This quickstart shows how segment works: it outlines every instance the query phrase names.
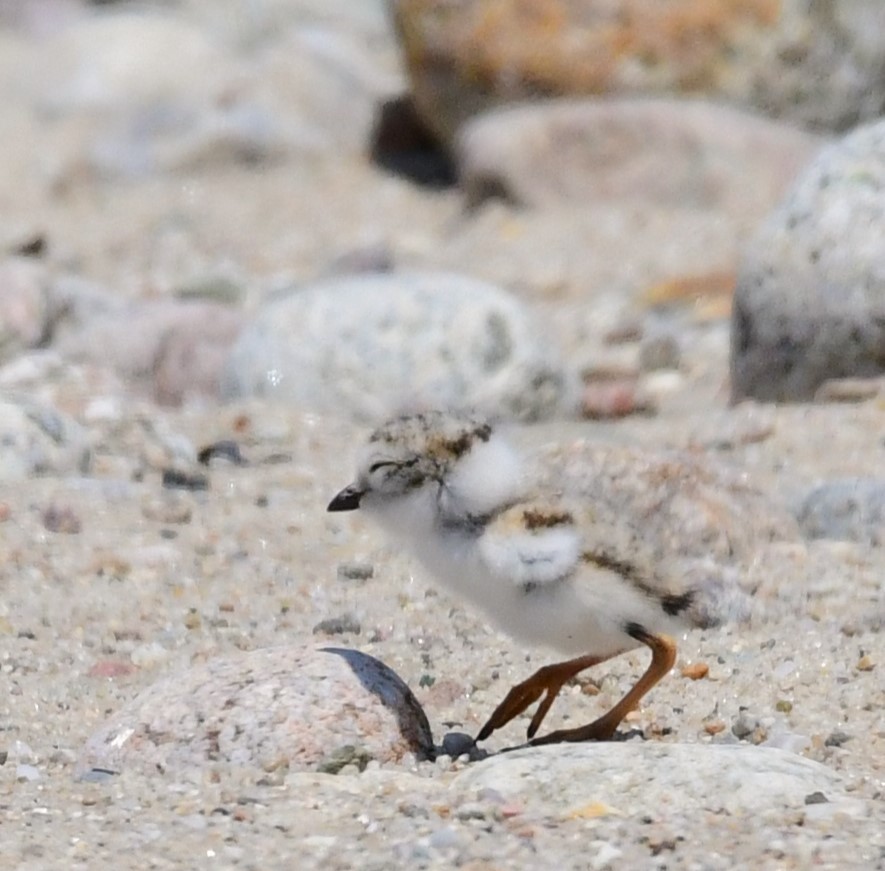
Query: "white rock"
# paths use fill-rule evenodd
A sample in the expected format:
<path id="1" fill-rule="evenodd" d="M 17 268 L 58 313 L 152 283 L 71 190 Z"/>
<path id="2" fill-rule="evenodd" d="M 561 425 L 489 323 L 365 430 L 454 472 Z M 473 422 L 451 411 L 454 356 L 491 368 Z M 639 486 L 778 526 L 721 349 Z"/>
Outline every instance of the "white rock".
<path id="1" fill-rule="evenodd" d="M 659 819 L 671 813 L 727 812 L 738 815 L 757 814 L 772 809 L 804 809 L 806 796 L 821 791 L 829 801 L 843 801 L 845 789 L 836 773 L 818 763 L 780 750 L 744 745 L 739 746 L 636 743 L 638 742 L 564 745 L 524 749 L 492 757 L 456 775 L 451 787 L 460 794 L 474 795 L 478 790 L 491 786 L 512 801 L 516 799 L 547 814 L 572 815 L 591 805 L 629 816 L 647 814 Z"/>
<path id="2" fill-rule="evenodd" d="M 573 381 L 560 363 L 554 345 L 538 326 L 537 319 L 515 299 L 492 285 L 468 277 L 445 273 L 407 273 L 362 275 L 330 280 L 268 302 L 241 334 L 228 359 L 221 392 L 229 398 L 254 395 L 271 397 L 308 409 L 329 412 L 362 421 L 373 421 L 410 408 L 431 407 L 473 407 L 490 414 L 529 419 L 543 418 L 569 409 L 575 395 Z"/>
<path id="3" fill-rule="evenodd" d="M 36 402 L 15 394 L 0 395 L 0 482 L 18 481 L 36 474 L 62 474 L 81 473 L 87 470 L 91 456 L 88 435 L 77 423 L 47 404 Z"/>
<path id="4" fill-rule="evenodd" d="M 354 650 L 330 647 L 281 647 L 218 658 L 156 682 L 116 714 L 88 740 L 76 768 L 78 776 L 89 779 L 93 771 L 133 769 L 148 773 L 167 772 L 170 777 L 188 779 L 215 762 L 268 771 L 280 769 L 335 773 L 352 765 L 364 768 L 369 760 L 398 761 L 411 751 L 423 757 L 433 754 L 433 741 L 424 712 L 405 684 L 381 661 Z"/>
<path id="5" fill-rule="evenodd" d="M 826 380 L 849 377 L 873 377 L 885 373 L 885 139 L 885 120 L 860 128 L 823 150 L 797 181 L 781 205 L 765 220 L 745 249 L 734 300 L 731 343 L 732 399 L 749 397 L 766 401 L 805 401 L 813 398 L 818 387 Z"/>

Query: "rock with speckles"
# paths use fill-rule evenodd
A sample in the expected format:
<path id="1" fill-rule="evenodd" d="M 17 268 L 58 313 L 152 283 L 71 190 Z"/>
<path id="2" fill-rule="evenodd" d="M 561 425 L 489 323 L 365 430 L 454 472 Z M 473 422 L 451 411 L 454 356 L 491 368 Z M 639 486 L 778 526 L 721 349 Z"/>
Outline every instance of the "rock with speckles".
<path id="1" fill-rule="evenodd" d="M 388 274 L 363 274 L 326 281 L 269 301 L 240 335 L 228 358 L 221 391 L 229 398 L 254 395 L 270 397 L 302 408 L 330 412 L 359 421 L 375 421 L 409 409 L 433 407 L 473 408 L 493 416 L 534 420 L 573 410 L 576 406 L 576 383 L 557 357 L 554 344 L 546 340 L 537 318 L 517 300 L 495 286 L 466 276 L 431 272 L 405 272 Z"/>
<path id="2" fill-rule="evenodd" d="M 471 795 L 488 786 L 500 791 L 509 800 L 544 809 L 544 814 L 592 818 L 619 815 L 631 817 L 645 814 L 659 820 L 682 812 L 741 815 L 788 808 L 804 811 L 808 795 L 819 792 L 829 801 L 853 813 L 859 812 L 837 774 L 821 764 L 792 753 L 776 749 L 736 745 L 646 744 L 609 742 L 522 749 L 490 758 L 458 774 L 452 786 L 457 793 Z"/>
<path id="3" fill-rule="evenodd" d="M 308 646 L 264 649 L 208 661 L 183 674 L 168 675 L 140 694 L 89 738 L 77 764 L 76 775 L 89 781 L 105 774 L 131 770 L 187 778 L 217 761 L 263 770 L 319 771 L 333 773 L 350 764 L 362 769 L 370 761 L 393 762 L 410 753 L 419 759 L 432 757 L 434 745 L 425 713 L 404 682 L 381 661 L 352 649 Z"/>
<path id="4" fill-rule="evenodd" d="M 780 207 L 763 223 L 745 250 L 734 300 L 731 337 L 732 400 L 751 398 L 766 401 L 807 401 L 813 399 L 819 386 L 829 379 L 852 377 L 876 377 L 885 373 L 885 120 L 859 129 L 823 150 L 801 177 Z"/>

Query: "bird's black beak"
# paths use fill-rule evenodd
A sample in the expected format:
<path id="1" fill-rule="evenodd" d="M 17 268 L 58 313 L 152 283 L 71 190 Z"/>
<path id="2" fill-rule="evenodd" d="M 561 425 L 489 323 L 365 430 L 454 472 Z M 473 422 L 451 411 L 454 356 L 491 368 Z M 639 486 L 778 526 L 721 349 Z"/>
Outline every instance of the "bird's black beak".
<path id="1" fill-rule="evenodd" d="M 358 509 L 360 505 L 360 501 L 365 492 L 356 485 L 352 484 L 339 492 L 332 500 L 327 507 L 327 511 L 332 512 L 352 511 Z"/>

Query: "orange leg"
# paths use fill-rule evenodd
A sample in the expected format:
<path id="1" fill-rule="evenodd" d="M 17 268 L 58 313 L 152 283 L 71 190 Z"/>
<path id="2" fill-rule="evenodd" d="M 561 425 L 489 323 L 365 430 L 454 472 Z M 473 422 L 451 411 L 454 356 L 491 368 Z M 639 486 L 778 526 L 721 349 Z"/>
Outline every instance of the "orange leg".
<path id="1" fill-rule="evenodd" d="M 583 656 L 575 659 L 542 667 L 526 680 L 513 687 L 492 714 L 477 736 L 477 741 L 485 740 L 496 730 L 504 726 L 524 711 L 544 693 L 546 694 L 533 717 L 527 731 L 529 738 L 533 737 L 564 684 L 581 671 L 605 661 L 610 657 Z"/>
<path id="2" fill-rule="evenodd" d="M 528 727 L 527 735 L 533 745 L 610 739 L 625 716 L 638 705 L 643 696 L 669 672 L 675 662 L 676 646 L 672 639 L 665 636 L 654 636 L 638 626 L 630 626 L 629 635 L 651 648 L 652 660 L 644 674 L 629 692 L 607 713 L 588 725 L 572 729 L 556 731 L 540 738 L 532 740 L 563 685 L 581 671 L 605 661 L 612 656 L 601 657 L 587 656 L 543 667 L 526 680 L 512 688 L 477 735 L 477 741 L 485 740 L 497 729 L 505 725 L 528 708 L 532 703 L 545 694 Z"/>

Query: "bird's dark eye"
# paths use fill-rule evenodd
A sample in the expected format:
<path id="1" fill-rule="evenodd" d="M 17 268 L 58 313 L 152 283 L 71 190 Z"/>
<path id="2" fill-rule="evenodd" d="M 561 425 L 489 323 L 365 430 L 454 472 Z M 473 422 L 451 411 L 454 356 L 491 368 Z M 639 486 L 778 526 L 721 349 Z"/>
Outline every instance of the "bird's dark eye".
<path id="1" fill-rule="evenodd" d="M 392 461 L 379 461 L 371 465 L 369 469 L 369 474 L 371 474 L 382 468 L 396 466 L 397 464 Z"/>

